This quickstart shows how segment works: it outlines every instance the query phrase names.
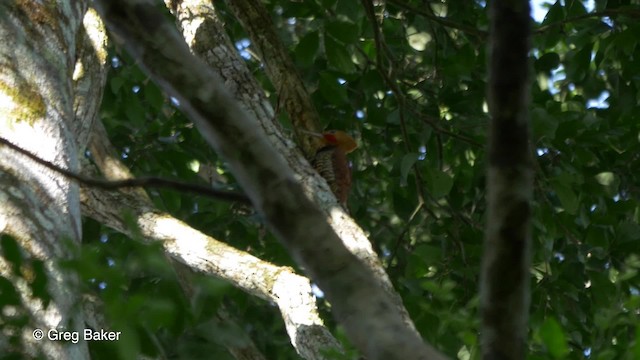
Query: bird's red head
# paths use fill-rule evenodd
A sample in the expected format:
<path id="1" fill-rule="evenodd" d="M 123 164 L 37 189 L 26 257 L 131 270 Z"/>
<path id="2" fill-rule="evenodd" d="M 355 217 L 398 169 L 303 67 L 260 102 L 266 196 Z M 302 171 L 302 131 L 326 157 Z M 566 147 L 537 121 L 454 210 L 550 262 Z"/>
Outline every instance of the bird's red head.
<path id="1" fill-rule="evenodd" d="M 347 134 L 346 132 L 338 130 L 330 130 L 323 133 L 322 137 L 326 144 L 329 145 L 336 146 L 341 149 L 346 153 L 350 153 L 357 148 L 357 144 L 354 138 Z"/>
<path id="2" fill-rule="evenodd" d="M 315 137 L 319 139 L 323 146 L 329 145 L 337 147 L 344 151 L 345 153 L 349 153 L 356 149 L 358 146 L 354 138 L 347 134 L 346 132 L 338 130 L 329 130 L 320 134 L 320 133 L 313 132 L 305 130 L 298 130 L 301 132 Z"/>

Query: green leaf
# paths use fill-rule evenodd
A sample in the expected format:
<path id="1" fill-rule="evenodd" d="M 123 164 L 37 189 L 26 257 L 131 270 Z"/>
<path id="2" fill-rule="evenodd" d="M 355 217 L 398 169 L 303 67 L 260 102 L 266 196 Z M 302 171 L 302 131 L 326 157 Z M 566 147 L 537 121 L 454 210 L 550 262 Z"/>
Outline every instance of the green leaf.
<path id="1" fill-rule="evenodd" d="M 296 58 L 301 65 L 306 66 L 310 66 L 315 60 L 319 47 L 319 33 L 316 31 L 312 31 L 304 36 L 297 45 L 295 49 L 295 54 Z"/>
<path id="2" fill-rule="evenodd" d="M 388 115 L 386 120 L 387 124 L 398 125 L 400 124 L 400 112 L 396 109 L 395 109 Z"/>
<path id="3" fill-rule="evenodd" d="M 138 127 L 144 124 L 146 116 L 145 110 L 141 103 L 139 97 L 135 94 L 131 93 L 126 96 L 124 101 L 125 109 L 124 111 L 126 116 L 129 121 L 130 126 Z"/>
<path id="4" fill-rule="evenodd" d="M 452 301 L 454 298 L 453 291 L 452 291 L 455 287 L 455 283 L 450 280 L 443 282 L 439 282 L 431 280 L 425 280 L 420 282 L 421 288 L 427 291 L 436 298 L 443 301 Z"/>
<path id="5" fill-rule="evenodd" d="M 587 13 L 586 9 L 581 1 L 569 1 L 571 2 L 567 2 L 567 16 L 570 17 L 574 17 L 586 14 Z"/>
<path id="6" fill-rule="evenodd" d="M 636 325 L 635 332 L 635 338 L 634 345 L 632 349 L 633 358 L 640 359 L 640 325 Z"/>
<path id="7" fill-rule="evenodd" d="M 369 39 L 364 40 L 360 42 L 360 47 L 363 52 L 368 58 L 372 60 L 376 58 L 377 50 L 375 46 L 375 41 L 373 41 Z"/>
<path id="8" fill-rule="evenodd" d="M 559 323 L 552 316 L 544 322 L 540 328 L 540 336 L 543 342 L 555 360 L 565 358 L 569 351 L 566 337 Z"/>
<path id="9" fill-rule="evenodd" d="M 531 112 L 531 117 L 533 136 L 535 141 L 537 142 L 541 139 L 553 140 L 556 135 L 556 131 L 558 127 L 558 121 L 544 109 L 535 106 Z"/>
<path id="10" fill-rule="evenodd" d="M 556 1 L 550 8 L 542 23 L 543 25 L 547 25 L 553 23 L 563 20 L 565 16 L 564 13 L 564 9 L 561 4 L 560 0 L 556 0 Z"/>
<path id="11" fill-rule="evenodd" d="M 338 82 L 338 78 L 334 75 L 328 72 L 324 72 L 320 74 L 320 78 L 319 82 L 318 89 L 320 93 L 326 100 L 335 105 L 341 106 L 348 102 L 348 98 L 347 94 L 346 87 L 342 85 Z"/>
<path id="12" fill-rule="evenodd" d="M 359 2 L 351 0 L 338 0 L 336 6 L 336 12 L 347 18 L 353 22 L 356 23 L 364 17 L 364 13 L 363 8 Z"/>
<path id="13" fill-rule="evenodd" d="M 165 97 L 161 90 L 156 84 L 150 83 L 144 87 L 143 92 L 144 96 L 146 100 L 152 108 L 159 109 L 164 103 Z"/>
<path id="14" fill-rule="evenodd" d="M 592 43 L 589 43 L 576 52 L 570 52 L 567 54 L 566 69 L 567 76 L 574 79 L 574 81 L 582 81 L 588 75 L 591 62 L 593 45 Z"/>
<path id="15" fill-rule="evenodd" d="M 640 239 L 640 225 L 635 223 L 627 222 L 623 222 L 619 224 L 616 230 L 616 237 L 619 242 L 625 242 L 636 241 Z"/>
<path id="16" fill-rule="evenodd" d="M 110 88 L 113 94 L 117 94 L 120 90 L 120 89 L 125 82 L 124 78 L 120 76 L 116 76 L 112 78 L 111 79 L 109 83 L 110 87 Z"/>
<path id="17" fill-rule="evenodd" d="M 613 196 L 617 195 L 619 191 L 620 179 L 615 173 L 608 171 L 603 172 L 599 173 L 595 176 L 596 181 L 601 185 L 602 185 L 606 192 L 608 196 Z"/>
<path id="18" fill-rule="evenodd" d="M 7 305 L 14 305 L 18 306 L 22 303 L 20 294 L 11 281 L 0 275 L 0 304 Z"/>
<path id="19" fill-rule="evenodd" d="M 594 248 L 606 248 L 608 245 L 608 234 L 605 230 L 600 227 L 593 226 L 589 226 L 585 239 L 585 243 L 588 244 Z"/>
<path id="20" fill-rule="evenodd" d="M 46 271 L 44 262 L 39 260 L 34 259 L 31 263 L 34 277 L 31 283 L 31 288 L 33 295 L 43 301 L 45 307 L 50 303 L 51 297 L 48 290 L 48 276 Z"/>
<path id="21" fill-rule="evenodd" d="M 556 180 L 553 184 L 553 188 L 561 203 L 565 211 L 571 215 L 575 215 L 577 211 L 579 203 L 578 198 L 573 190 L 567 185 Z"/>
<path id="22" fill-rule="evenodd" d="M 407 186 L 407 179 L 408 175 L 416 161 L 418 160 L 419 154 L 415 153 L 409 153 L 404 155 L 401 161 L 401 177 L 400 182 L 401 186 Z"/>
<path id="23" fill-rule="evenodd" d="M 335 69 L 346 74 L 355 72 L 355 67 L 351 58 L 351 56 L 343 44 L 341 44 L 332 38 L 332 37 L 325 34 L 324 38 L 325 52 L 329 65 Z"/>
<path id="24" fill-rule="evenodd" d="M 453 185 L 453 178 L 448 174 L 439 170 L 432 170 L 426 172 L 426 184 L 432 196 L 436 199 L 443 197 L 449 194 Z"/>
<path id="25" fill-rule="evenodd" d="M 637 35 L 638 33 L 638 25 L 633 26 L 618 34 L 614 38 L 613 45 L 617 48 L 622 50 L 627 56 L 632 56 L 637 45 L 638 39 Z"/>
<path id="26" fill-rule="evenodd" d="M 550 52 L 543 55 L 538 59 L 536 60 L 535 65 L 536 70 L 541 72 L 545 72 L 547 73 L 559 67 L 560 63 L 560 56 L 554 52 Z"/>
<path id="27" fill-rule="evenodd" d="M 23 259 L 19 244 L 17 242 L 14 238 L 8 235 L 3 234 L 0 238 L 0 248 L 2 251 L 3 258 L 12 265 L 12 269 L 14 274 L 20 274 L 20 268 L 23 262 Z"/>
<path id="28" fill-rule="evenodd" d="M 384 88 L 384 82 L 380 75 L 378 71 L 371 70 L 364 73 L 360 78 L 361 83 L 365 90 L 371 92 L 379 91 Z"/>
<path id="29" fill-rule="evenodd" d="M 413 255 L 417 256 L 428 266 L 432 266 L 442 260 L 442 252 L 441 247 L 430 244 L 421 244 L 416 247 L 413 251 Z"/>
<path id="30" fill-rule="evenodd" d="M 288 4 L 288 6 L 282 8 L 283 12 L 282 13 L 283 17 L 292 18 L 304 18 L 312 15 L 317 5 L 311 1 L 306 2 L 292 2 Z"/>
<path id="31" fill-rule="evenodd" d="M 618 357 L 616 352 L 612 349 L 603 349 L 602 351 L 597 354 L 592 358 L 595 360 L 610 360 L 617 359 Z"/>
<path id="32" fill-rule="evenodd" d="M 322 6 L 326 8 L 331 8 L 336 4 L 337 0 L 321 0 Z"/>
<path id="33" fill-rule="evenodd" d="M 559 42 L 565 38 L 563 34 L 561 26 L 555 26 L 547 29 L 549 30 L 542 34 L 542 38 L 541 41 L 544 48 L 552 48 Z M 559 0 L 557 0 L 550 8 L 541 25 L 548 25 L 560 22 L 565 19 L 564 9 L 562 5 Z"/>
<path id="34" fill-rule="evenodd" d="M 325 24 L 326 34 L 341 42 L 346 45 L 356 43 L 359 37 L 359 31 L 358 26 L 354 24 L 349 22 L 339 21 L 332 21 Z"/>
<path id="35" fill-rule="evenodd" d="M 412 27 L 407 28 L 407 39 L 409 43 L 410 47 L 417 51 L 424 51 L 429 43 L 432 41 L 432 37 L 430 33 L 422 31 L 418 31 Z"/>

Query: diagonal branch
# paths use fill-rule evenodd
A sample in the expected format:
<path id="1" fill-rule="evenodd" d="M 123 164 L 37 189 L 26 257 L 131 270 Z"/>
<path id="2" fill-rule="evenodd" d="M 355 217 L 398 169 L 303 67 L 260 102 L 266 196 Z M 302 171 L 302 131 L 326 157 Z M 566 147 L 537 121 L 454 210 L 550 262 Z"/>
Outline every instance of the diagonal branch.
<path id="1" fill-rule="evenodd" d="M 150 1 L 96 0 L 95 4 L 111 32 L 124 41 L 124 46 L 161 87 L 178 98 L 185 112 L 199 129 L 206 141 L 226 160 L 235 176 L 275 234 L 324 291 L 335 315 L 356 347 L 370 359 L 441 359 L 441 355 L 422 340 L 411 323 L 407 323 L 402 310 L 397 307 L 396 299 L 382 290 L 372 271 L 347 250 L 326 220 L 325 214 L 307 198 L 287 163 L 269 144 L 255 119 L 251 119 L 236 103 L 207 66 L 191 54 L 183 38 Z"/>
<path id="2" fill-rule="evenodd" d="M 233 0 L 226 1 L 227 5 L 242 24 L 249 34 L 253 44 L 260 55 L 268 76 L 279 93 L 278 95 L 284 109 L 288 114 L 296 132 L 301 128 L 318 132 L 320 124 L 319 116 L 297 70 L 284 45 L 279 39 L 269 13 L 260 1 L 250 0 Z M 306 155 L 310 154 L 314 148 L 313 139 L 307 136 L 296 134 Z"/>
<path id="3" fill-rule="evenodd" d="M 333 229 L 340 235 L 342 241 L 349 250 L 354 255 L 375 273 L 376 278 L 385 291 L 395 299 L 396 307 L 401 311 L 407 323 L 411 323 L 409 316 L 376 254 L 371 247 L 371 243 L 362 229 L 340 209 L 335 207 L 336 199 L 326 183 L 301 155 L 296 146 L 282 134 L 278 123 L 274 122 L 272 118 L 273 111 L 265 97 L 264 92 L 247 68 L 246 63 L 238 54 L 228 38 L 223 28 L 210 6 L 197 6 L 197 0 L 182 3 L 175 8 L 177 18 L 186 40 L 193 52 L 205 60 L 224 81 L 233 93 L 235 98 L 242 103 L 251 114 L 255 116 L 260 125 L 268 135 L 269 142 L 293 169 L 301 180 L 307 195 L 320 205 Z M 279 66 L 275 61 L 273 66 Z"/>
<path id="4" fill-rule="evenodd" d="M 292 341 L 307 360 L 319 358 L 307 354 L 320 354 L 328 349 L 338 349 L 337 341 L 329 334 L 320 318 L 309 280 L 293 272 L 291 268 L 278 266 L 263 260 L 195 230 L 187 224 L 157 209 L 149 199 L 144 191 L 126 191 L 122 188 L 119 192 L 104 191 L 94 188 L 82 187 L 82 208 L 84 214 L 118 231 L 131 236 L 137 235 L 147 242 L 159 242 L 170 257 L 194 271 L 222 279 L 247 293 L 270 302 L 277 304 Z M 94 127 L 89 146 L 99 170 L 109 179 L 118 179 L 124 176 L 129 176 L 130 171 L 117 157 L 101 122 L 97 122 Z M 129 225 L 123 209 L 130 210 L 140 231 L 136 235 Z M 311 345 L 306 343 L 296 344 L 310 338 L 303 336 L 311 330 L 316 344 Z M 324 347 L 314 346 L 321 343 Z"/>

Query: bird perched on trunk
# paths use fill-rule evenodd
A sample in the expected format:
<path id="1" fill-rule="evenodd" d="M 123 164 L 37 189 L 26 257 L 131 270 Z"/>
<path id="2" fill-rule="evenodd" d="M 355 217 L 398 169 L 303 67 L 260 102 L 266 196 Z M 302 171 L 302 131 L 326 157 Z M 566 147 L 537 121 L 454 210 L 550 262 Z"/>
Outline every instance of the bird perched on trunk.
<path id="1" fill-rule="evenodd" d="M 311 160 L 311 164 L 316 170 L 327 182 L 341 205 L 346 208 L 346 204 L 351 186 L 351 171 L 348 160 L 346 155 L 357 148 L 357 144 L 353 137 L 342 131 L 338 130 L 331 130 L 321 133 L 322 134 L 303 130 L 303 132 L 319 139 L 319 145 L 314 156 Z"/>

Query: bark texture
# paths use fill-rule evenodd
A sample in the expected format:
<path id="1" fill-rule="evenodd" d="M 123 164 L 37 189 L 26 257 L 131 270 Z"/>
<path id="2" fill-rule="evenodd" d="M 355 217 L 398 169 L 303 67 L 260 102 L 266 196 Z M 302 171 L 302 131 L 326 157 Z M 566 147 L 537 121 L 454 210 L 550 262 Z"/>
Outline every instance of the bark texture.
<path id="1" fill-rule="evenodd" d="M 228 163 L 230 167 L 259 212 L 263 214 L 274 232 L 323 289 L 332 305 L 335 314 L 356 346 L 371 359 L 437 359 L 441 356 L 423 341 L 412 327 L 408 326 L 394 298 L 382 290 L 373 273 L 344 247 L 339 238 L 327 223 L 324 215 L 305 195 L 302 188 L 294 178 L 291 170 L 280 154 L 273 150 L 260 129 L 259 124 L 250 118 L 221 86 L 220 79 L 211 72 L 206 65 L 191 55 L 183 39 L 148 1 L 96 1 L 97 7 L 111 31 L 119 37 L 129 51 L 164 89 L 179 99 L 185 112 L 190 116 L 205 138 Z"/>
<path id="2" fill-rule="evenodd" d="M 239 55 L 228 36 L 210 1 L 203 0 L 167 1 L 168 6 L 176 17 L 179 28 L 192 52 L 202 58 L 221 79 L 233 97 L 250 115 L 254 117 L 267 135 L 269 141 L 274 147 L 298 173 L 300 178 L 308 179 L 310 184 L 314 179 L 316 184 L 323 184 L 313 177 L 314 171 L 309 171 L 308 163 L 300 153 L 297 146 L 284 134 L 280 125 L 274 118 L 274 111 L 263 90 L 247 67 L 245 62 Z M 326 328 L 318 315 L 316 307 L 300 306 L 308 301 L 294 301 L 291 305 L 300 304 L 281 310 L 289 336 L 296 351 L 305 359 L 323 359 L 325 351 L 341 352 L 343 351 L 336 340 Z M 297 289 L 306 290 L 300 280 L 291 282 L 286 292 Z M 296 296 L 292 299 L 307 299 L 309 296 Z M 288 297 L 283 297 L 277 302 L 280 306 Z M 323 189 L 316 189 L 316 193 L 322 193 Z M 310 311 L 305 316 L 304 311 Z M 292 313 L 298 314 L 292 317 Z"/>
<path id="3" fill-rule="evenodd" d="M 528 105 L 529 101 L 529 82 L 528 65 L 530 9 L 528 1 L 495 0 L 491 2 L 490 16 L 491 22 L 489 72 L 489 105 L 491 117 L 490 130 L 488 182 L 488 213 L 484 256 L 483 260 L 481 290 L 482 332 L 481 337 L 483 359 L 525 359 L 530 290 L 529 285 L 530 251 L 531 242 L 530 225 L 533 175 L 529 137 Z"/>
<path id="4" fill-rule="evenodd" d="M 317 132 L 321 132 L 319 116 L 297 70 L 284 45 L 279 39 L 269 13 L 260 1 L 248 0 L 226 1 L 227 5 L 242 24 L 252 40 L 253 46 L 258 52 L 265 67 L 267 75 L 278 93 L 278 98 L 293 125 L 293 130 L 305 129 Z M 312 158 L 317 147 L 313 138 L 301 133 L 296 136 L 305 153 L 307 158 Z"/>
<path id="5" fill-rule="evenodd" d="M 82 187 L 82 208 L 84 214 L 107 226 L 130 236 L 137 232 L 145 241 L 160 242 L 169 256 L 194 271 L 217 277 L 252 295 L 276 304 L 280 310 L 291 339 L 299 354 L 306 359 L 321 359 L 326 349 L 339 349 L 338 343 L 328 332 L 319 316 L 309 280 L 294 273 L 292 268 L 278 266 L 259 259 L 202 233 L 166 213 L 160 211 L 152 204 L 143 189 L 125 189 L 115 192 L 86 187 Z M 93 159 L 104 176 L 111 180 L 125 179 L 132 176 L 130 172 L 119 159 L 108 139 L 103 125 L 99 122 L 95 124 L 89 147 Z M 256 354 L 257 350 L 249 352 L 247 348 L 238 349 L 236 344 L 230 344 L 230 352 L 245 355 Z M 136 218 L 137 230 L 127 226 L 126 215 Z M 310 329 L 314 329 L 311 335 L 305 332 Z"/>
<path id="6" fill-rule="evenodd" d="M 413 324 L 400 298 L 396 292 L 363 230 L 336 203 L 335 197 L 324 179 L 310 167 L 308 162 L 293 143 L 283 134 L 278 122 L 273 117 L 273 110 L 263 91 L 233 46 L 212 7 L 198 0 L 180 1 L 169 1 L 169 6 L 175 13 L 186 40 L 192 51 L 205 60 L 223 80 L 225 85 L 233 95 L 258 122 L 266 134 L 268 140 L 277 152 L 283 156 L 288 164 L 295 172 L 294 176 L 301 182 L 308 197 L 312 198 L 323 209 L 330 224 L 349 251 L 353 254 L 373 272 L 377 281 L 395 302 L 395 307 L 403 316 L 406 326 L 413 328 Z M 310 101 L 299 76 L 287 73 L 295 70 L 286 65 L 291 62 L 279 39 L 270 37 L 268 42 L 263 39 L 251 39 L 265 47 L 270 42 L 277 43 L 272 48 L 280 50 L 273 58 L 266 56 L 262 59 L 270 67 L 276 69 L 268 72 L 272 82 L 277 84 L 284 83 L 297 90 L 279 94 L 280 101 L 296 103 L 293 109 L 284 108 L 292 118 L 297 118 L 296 113 L 300 111 L 314 113 L 315 109 L 305 105 Z M 249 23 L 252 28 L 250 34 L 258 35 L 274 32 L 271 21 Z M 269 16 L 261 3 L 251 5 L 252 11 L 261 13 L 260 17 Z M 296 99 L 304 95 L 308 99 L 299 104 Z M 300 122 L 297 126 L 303 128 L 313 126 Z M 276 74 L 282 74 L 289 80 L 284 80 Z M 283 57 L 287 61 L 280 62 Z"/>
<path id="7" fill-rule="evenodd" d="M 0 148 L 0 222 L 0 233 L 10 236 L 20 247 L 21 266 L 15 267 L 17 258 L 0 257 L 0 275 L 10 281 L 19 294 L 20 302 L 3 308 L 3 313 L 14 319 L 25 316 L 30 324 L 22 328 L 20 348 L 13 348 L 7 343 L 17 330 L 5 326 L 0 334 L 0 343 L 4 354 L 19 353 L 27 359 L 39 356 L 58 359 L 78 359 L 88 357 L 86 342 L 74 343 L 48 340 L 46 336 L 50 329 L 62 331 L 77 331 L 85 328 L 76 286 L 76 278 L 59 267 L 57 262 L 70 256 L 69 243 L 76 244 L 81 240 L 81 225 L 78 187 L 63 177 L 6 148 Z M 84 1 L 61 1 L 55 6 L 37 1 L 1 2 L 0 5 L 0 86 L 0 136 L 52 163 L 73 171 L 78 171 L 77 146 L 72 135 L 74 128 L 81 125 L 74 122 L 73 75 L 78 44 L 76 35 L 81 27 L 85 8 Z M 46 281 L 47 295 L 37 294 L 34 285 L 35 281 Z M 45 339 L 39 341 L 34 340 L 34 329 L 44 330 Z"/>

